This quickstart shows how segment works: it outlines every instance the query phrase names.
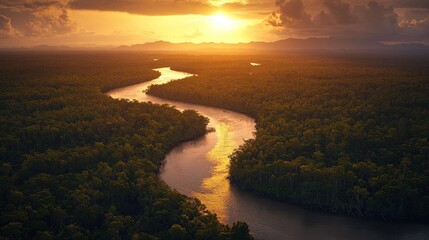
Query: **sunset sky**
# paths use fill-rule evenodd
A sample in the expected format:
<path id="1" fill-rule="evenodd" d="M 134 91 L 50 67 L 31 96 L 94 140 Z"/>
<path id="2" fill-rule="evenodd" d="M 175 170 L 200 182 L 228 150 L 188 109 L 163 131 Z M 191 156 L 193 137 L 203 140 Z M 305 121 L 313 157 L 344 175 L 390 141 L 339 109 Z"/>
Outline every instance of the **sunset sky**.
<path id="1" fill-rule="evenodd" d="M 358 0 L 155 0 L 0 0 L 0 47 L 25 47 L 43 44 L 52 45 L 91 46 L 108 46 L 127 45 L 162 40 L 174 42 L 231 42 L 272 41 L 289 38 L 330 37 L 370 40 L 386 42 L 410 42 L 429 43 L 429 0 L 380 0 L 374 1 Z"/>

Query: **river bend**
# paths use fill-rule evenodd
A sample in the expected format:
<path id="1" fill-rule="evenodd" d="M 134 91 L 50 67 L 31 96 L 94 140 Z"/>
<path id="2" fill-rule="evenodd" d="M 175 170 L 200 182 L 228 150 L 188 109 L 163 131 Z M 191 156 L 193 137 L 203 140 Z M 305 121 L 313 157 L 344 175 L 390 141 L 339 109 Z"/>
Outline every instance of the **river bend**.
<path id="1" fill-rule="evenodd" d="M 429 239 L 429 226 L 417 224 L 401 224 L 385 223 L 344 216 L 340 216 L 302 209 L 292 205 L 263 198 L 239 190 L 227 180 L 229 160 L 228 156 L 246 140 L 252 138 L 255 131 L 255 121 L 247 116 L 226 110 L 199 105 L 167 100 L 148 95 L 143 91 L 153 84 L 161 84 L 192 76 L 192 74 L 174 71 L 169 68 L 154 69 L 162 73 L 160 77 L 151 81 L 110 91 L 106 93 L 113 98 L 135 100 L 175 106 L 178 110 L 193 109 L 211 120 L 208 126 L 216 130 L 207 134 L 203 138 L 193 141 L 187 142 L 175 148 L 166 156 L 163 168 L 161 170 L 161 178 L 170 186 L 185 195 L 199 198 L 208 209 L 216 213 L 221 221 L 228 224 L 238 221 L 246 221 L 257 239 L 277 240 L 298 239 L 354 239 L 358 240 L 365 239 Z"/>

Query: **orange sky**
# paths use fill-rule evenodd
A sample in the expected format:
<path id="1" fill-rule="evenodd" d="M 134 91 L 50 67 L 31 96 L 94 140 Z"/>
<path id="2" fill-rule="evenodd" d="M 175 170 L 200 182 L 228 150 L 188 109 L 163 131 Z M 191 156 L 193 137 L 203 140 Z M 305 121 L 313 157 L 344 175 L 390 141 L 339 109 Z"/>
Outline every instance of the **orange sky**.
<path id="1" fill-rule="evenodd" d="M 149 41 L 166 40 L 176 42 L 246 42 L 254 40 L 272 40 L 279 36 L 269 33 L 268 27 L 263 23 L 264 18 L 251 17 L 246 18 L 238 17 L 221 11 L 215 12 L 211 15 L 185 15 L 163 16 L 145 16 L 120 12 L 77 10 L 70 12 L 77 24 L 89 34 L 93 33 L 93 38 L 99 38 L 95 41 L 107 41 L 106 45 L 111 41 L 115 44 L 121 44 L 126 37 L 130 43 L 140 43 Z M 255 30 L 261 27 L 267 32 L 259 35 L 255 34 Z M 111 36 L 109 40 L 105 39 L 101 36 L 96 37 L 95 35 Z"/>
<path id="2" fill-rule="evenodd" d="M 160 40 L 175 42 L 229 42 L 272 41 L 288 38 L 331 37 L 393 42 L 418 42 L 429 43 L 429 0 L 378 0 L 374 1 L 360 0 L 209 0 L 6 0 L 0 0 L 0 47 L 15 47 L 40 45 L 107 46 L 128 45 Z"/>

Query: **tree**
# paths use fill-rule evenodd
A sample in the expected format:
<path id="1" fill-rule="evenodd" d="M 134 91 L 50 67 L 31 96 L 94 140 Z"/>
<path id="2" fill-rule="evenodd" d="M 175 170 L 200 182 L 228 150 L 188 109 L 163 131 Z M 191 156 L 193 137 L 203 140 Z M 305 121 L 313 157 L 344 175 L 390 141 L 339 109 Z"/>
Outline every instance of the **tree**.
<path id="1" fill-rule="evenodd" d="M 239 222 L 234 223 L 231 230 L 231 235 L 230 239 L 233 240 L 252 240 L 254 239 L 252 235 L 250 233 L 249 226 L 246 224 L 248 223 L 237 221 Z"/>

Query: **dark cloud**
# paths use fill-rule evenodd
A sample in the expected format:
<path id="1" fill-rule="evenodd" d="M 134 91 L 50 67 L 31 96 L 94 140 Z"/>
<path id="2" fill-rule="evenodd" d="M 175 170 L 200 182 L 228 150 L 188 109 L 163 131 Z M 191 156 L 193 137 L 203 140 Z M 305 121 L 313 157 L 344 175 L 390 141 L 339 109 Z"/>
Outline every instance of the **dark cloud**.
<path id="1" fill-rule="evenodd" d="M 357 20 L 356 19 L 352 14 L 350 4 L 347 3 L 340 0 L 325 0 L 324 3 L 328 11 L 328 14 L 333 17 L 334 20 L 339 24 L 349 24 L 353 23 Z"/>
<path id="2" fill-rule="evenodd" d="M 115 11 L 126 12 L 136 14 L 157 16 L 158 15 L 171 15 L 194 14 L 211 14 L 218 8 L 206 1 L 190 0 L 70 0 L 69 6 L 74 9 L 96 10 L 105 11 Z"/>
<path id="3" fill-rule="evenodd" d="M 353 12 L 354 16 L 358 19 L 356 28 L 360 32 L 371 38 L 383 40 L 390 38 L 395 35 L 399 33 L 398 19 L 398 15 L 394 12 L 393 7 L 386 7 L 383 5 L 373 1 L 371 1 L 365 6 L 359 5 L 354 7 Z"/>
<path id="4" fill-rule="evenodd" d="M 394 0 L 392 1 L 393 3 L 391 4 L 395 7 L 402 8 L 425 8 L 429 9 L 429 1 L 427 0 Z"/>
<path id="5" fill-rule="evenodd" d="M 24 36 L 46 36 L 62 34 L 73 32 L 77 29 L 76 24 L 70 19 L 68 11 L 68 0 L 34 0 L 30 1 L 22 0 L 0 0 L 0 14 L 9 17 L 16 30 Z"/>
<path id="6" fill-rule="evenodd" d="M 281 26 L 293 28 L 304 28 L 311 25 L 311 17 L 306 11 L 303 2 L 300 0 L 276 0 L 276 5 L 277 11 L 273 12 L 271 16 L 268 20 L 268 23 L 274 26 Z"/>
<path id="7" fill-rule="evenodd" d="M 32 0 L 28 1 L 24 0 L 0 0 L 0 9 L 18 12 L 30 12 L 35 10 L 36 9 L 44 9 L 52 7 L 61 8 L 65 8 L 68 4 L 68 0 Z"/>
<path id="8" fill-rule="evenodd" d="M 406 11 L 403 17 L 405 19 L 412 19 L 423 20 L 429 18 L 429 9 L 413 9 Z"/>
<path id="9" fill-rule="evenodd" d="M 382 4 L 375 1 L 371 1 L 364 5 L 360 4 L 351 5 L 348 1 L 340 0 L 325 0 L 323 3 L 323 10 L 311 17 L 304 11 L 305 7 L 301 0 L 292 0 L 286 1 L 282 0 L 280 4 L 276 4 L 276 10 L 267 21 L 270 25 L 283 29 L 279 33 L 292 34 L 304 37 L 315 37 L 324 36 L 382 41 L 399 41 L 403 40 L 410 41 L 419 41 L 427 39 L 429 22 L 429 12 L 420 9 L 409 13 L 407 17 L 401 17 L 395 13 L 393 5 Z M 301 21 L 299 27 L 291 24 L 292 21 Z M 303 11 L 305 21 L 302 21 Z M 302 14 L 293 15 L 300 11 Z"/>

